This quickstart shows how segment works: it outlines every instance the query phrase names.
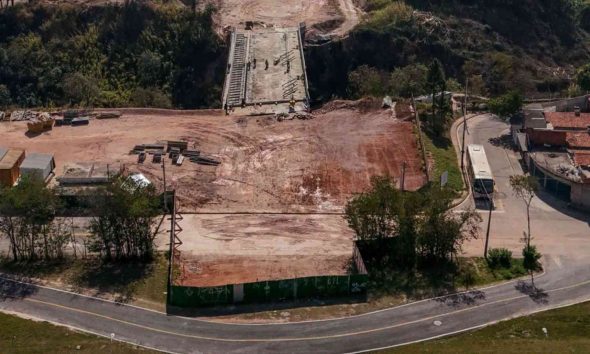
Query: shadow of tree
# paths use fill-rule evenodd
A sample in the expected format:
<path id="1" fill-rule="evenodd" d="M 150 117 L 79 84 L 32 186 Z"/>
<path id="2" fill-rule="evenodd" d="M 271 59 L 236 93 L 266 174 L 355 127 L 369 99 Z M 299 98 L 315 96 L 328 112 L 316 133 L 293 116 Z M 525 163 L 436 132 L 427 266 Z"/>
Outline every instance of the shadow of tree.
<path id="1" fill-rule="evenodd" d="M 547 304 L 549 295 L 542 289 L 538 288 L 531 283 L 530 283 L 521 280 L 515 285 L 515 289 L 524 294 L 529 296 L 535 303 L 542 304 Z"/>
<path id="2" fill-rule="evenodd" d="M 20 283 L 7 279 L 0 279 L 0 301 L 19 299 L 25 298 L 32 295 L 38 291 L 38 288 L 32 285 Z"/>
<path id="3" fill-rule="evenodd" d="M 5 262 L 1 264 L 0 270 L 5 271 L 13 277 L 29 282 L 35 282 L 35 279 L 53 280 L 65 283 L 73 287 L 75 291 L 91 289 L 93 295 L 98 296 L 106 294 L 117 294 L 115 300 L 121 302 L 128 302 L 132 299 L 137 287 L 138 282 L 150 276 L 154 270 L 155 266 L 153 262 L 143 262 L 137 261 L 106 263 L 97 257 L 84 260 L 67 258 L 62 260 L 26 262 Z"/>
<path id="4" fill-rule="evenodd" d="M 489 138 L 489 143 L 494 146 L 504 148 L 502 149 L 514 150 L 514 147 L 512 143 L 512 138 L 509 134 L 506 134 L 496 137 Z"/>
<path id="5" fill-rule="evenodd" d="M 462 305 L 472 305 L 476 304 L 479 300 L 485 300 L 486 297 L 484 292 L 479 290 L 474 290 L 472 291 L 440 297 L 435 300 L 436 301 L 451 307 L 458 307 Z"/>
<path id="6" fill-rule="evenodd" d="M 140 261 L 106 263 L 99 260 L 96 260 L 91 262 L 87 262 L 85 267 L 77 274 L 73 277 L 73 283 L 82 288 L 88 288 L 96 290 L 96 295 L 117 293 L 115 301 L 122 302 L 128 302 L 132 300 L 136 289 L 135 283 L 149 276 L 154 270 L 154 264 L 150 262 L 138 262 Z"/>

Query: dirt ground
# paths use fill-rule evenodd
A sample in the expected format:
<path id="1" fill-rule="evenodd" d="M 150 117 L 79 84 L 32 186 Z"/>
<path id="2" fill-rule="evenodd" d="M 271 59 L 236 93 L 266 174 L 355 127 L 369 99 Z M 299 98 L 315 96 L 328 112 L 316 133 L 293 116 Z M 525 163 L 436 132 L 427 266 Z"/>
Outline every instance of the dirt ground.
<path id="1" fill-rule="evenodd" d="M 353 234 L 341 215 L 229 215 L 184 215 L 180 225 L 185 230 L 179 235 L 183 242 L 180 248 L 182 261 L 180 284 L 197 286 L 213 286 L 263 280 L 291 278 L 318 275 L 338 275 L 347 274 L 352 252 Z"/>
<path id="2" fill-rule="evenodd" d="M 309 26 L 316 24 L 335 20 L 341 22 L 343 19 L 339 6 L 338 0 L 282 0 L 279 5 L 276 0 L 209 0 L 219 9 L 219 21 L 224 26 L 230 26 L 243 27 L 246 21 L 252 21 L 284 27 L 291 27 L 298 26 L 300 22 L 305 22 Z"/>
<path id="3" fill-rule="evenodd" d="M 159 189 L 163 186 L 161 166 L 148 159 L 142 164 L 137 164 L 137 155 L 128 154 L 134 145 L 169 140 L 184 140 L 204 154 L 222 161 L 218 167 L 198 165 L 187 161 L 181 166 L 174 166 L 166 159 L 167 186 L 177 190 L 182 211 L 249 212 L 295 212 L 340 211 L 351 196 L 367 189 L 372 175 L 389 175 L 399 179 L 403 162 L 407 162 L 405 188 L 411 190 L 419 188 L 425 181 L 411 122 L 391 118 L 389 111 L 379 110 L 361 113 L 357 109 L 345 108 L 317 114 L 310 120 L 277 121 L 272 117 L 227 117 L 219 113 L 197 114 L 190 113 L 168 114 L 161 111 L 137 111 L 114 120 L 92 120 L 88 126 L 73 126 L 55 127 L 51 131 L 32 137 L 26 136 L 26 122 L 4 122 L 0 124 L 1 146 L 23 148 L 30 152 L 53 153 L 57 164 L 55 172 L 59 178 L 66 163 L 91 161 L 125 165 L 126 170 L 143 172 Z"/>
<path id="4" fill-rule="evenodd" d="M 196 279 L 202 284 L 214 284 L 221 279 L 228 281 L 254 281 L 258 279 L 329 274 L 340 274 L 345 271 L 352 252 L 352 235 L 341 215 L 229 215 L 235 213 L 341 213 L 346 202 L 353 194 L 367 190 L 373 175 L 390 175 L 399 179 L 402 163 L 407 162 L 405 189 L 416 189 L 426 183 L 411 121 L 395 118 L 389 110 L 363 108 L 352 102 L 334 102 L 315 112 L 313 119 L 278 121 L 273 116 L 247 117 L 224 116 L 220 111 L 192 112 L 156 110 L 125 110 L 122 119 L 92 120 L 88 126 L 64 126 L 36 136 L 26 136 L 26 122 L 0 122 L 1 147 L 23 148 L 30 152 L 53 153 L 57 164 L 56 175 L 62 174 L 65 163 L 90 161 L 124 165 L 126 170 L 143 172 L 159 189 L 163 184 L 161 166 L 148 159 L 142 164 L 137 164 L 137 155 L 128 154 L 134 145 L 169 140 L 184 140 L 204 154 L 222 161 L 219 166 L 204 166 L 185 161 L 182 166 L 174 166 L 166 159 L 167 186 L 177 190 L 181 212 L 186 213 L 181 239 L 185 242 L 180 251 L 187 264 L 187 279 Z M 217 213 L 226 215 L 187 215 L 191 212 Z"/>

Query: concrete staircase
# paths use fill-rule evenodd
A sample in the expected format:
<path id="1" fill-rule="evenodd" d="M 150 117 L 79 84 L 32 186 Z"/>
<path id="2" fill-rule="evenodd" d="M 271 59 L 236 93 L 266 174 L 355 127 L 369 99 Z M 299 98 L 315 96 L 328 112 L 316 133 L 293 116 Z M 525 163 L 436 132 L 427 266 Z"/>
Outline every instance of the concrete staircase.
<path id="1" fill-rule="evenodd" d="M 246 61 L 248 42 L 249 39 L 246 35 L 237 33 L 235 40 L 235 44 L 230 72 L 229 84 L 226 102 L 229 106 L 240 106 L 245 95 L 246 69 Z"/>

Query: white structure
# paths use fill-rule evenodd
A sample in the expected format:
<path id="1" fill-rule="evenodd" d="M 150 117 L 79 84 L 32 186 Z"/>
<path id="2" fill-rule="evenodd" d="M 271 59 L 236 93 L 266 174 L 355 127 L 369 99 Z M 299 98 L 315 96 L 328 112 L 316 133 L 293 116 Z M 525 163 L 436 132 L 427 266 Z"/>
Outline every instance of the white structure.
<path id="1" fill-rule="evenodd" d="M 21 176 L 35 176 L 40 178 L 45 181 L 53 171 L 55 168 L 55 163 L 53 155 L 50 154 L 32 153 L 26 156 L 24 160 L 20 166 L 20 172 Z"/>

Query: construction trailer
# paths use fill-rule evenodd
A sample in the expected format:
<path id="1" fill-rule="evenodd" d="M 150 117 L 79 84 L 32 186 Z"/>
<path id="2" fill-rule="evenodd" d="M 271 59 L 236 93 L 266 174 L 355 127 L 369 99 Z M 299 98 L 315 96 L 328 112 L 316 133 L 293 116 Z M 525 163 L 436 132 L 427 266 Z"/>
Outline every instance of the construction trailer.
<path id="1" fill-rule="evenodd" d="M 25 158 L 25 151 L 21 149 L 0 149 L 0 156 L 2 156 L 0 159 L 0 185 L 8 187 L 14 186 L 18 179 L 20 175 L 20 166 Z"/>
<path id="2" fill-rule="evenodd" d="M 31 153 L 26 156 L 20 167 L 20 172 L 21 176 L 27 176 L 41 179 L 45 182 L 51 174 L 55 168 L 55 163 L 54 156 L 50 154 L 35 153 Z"/>

